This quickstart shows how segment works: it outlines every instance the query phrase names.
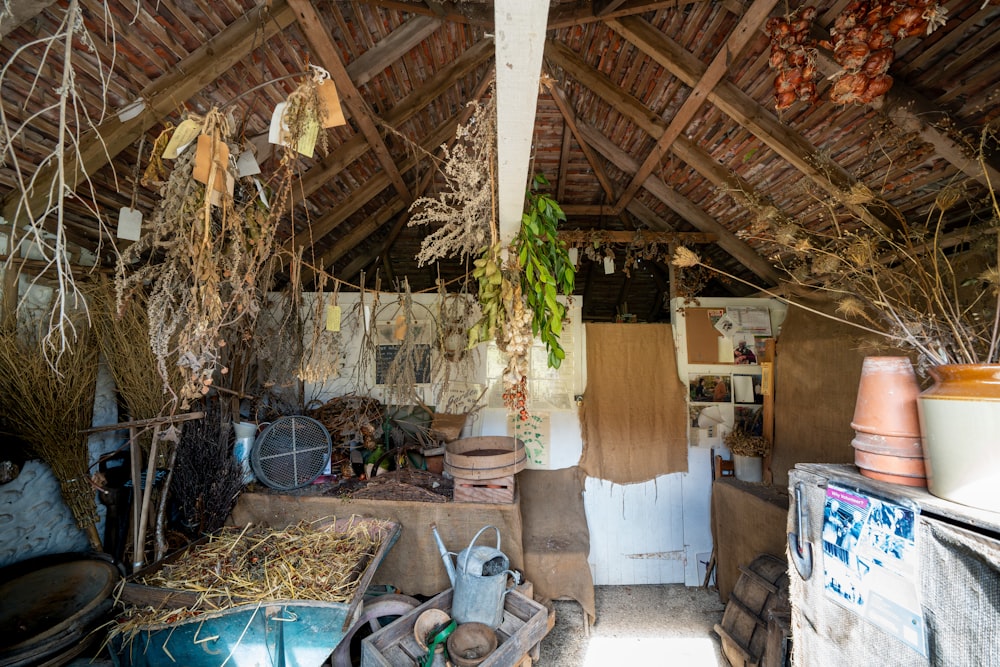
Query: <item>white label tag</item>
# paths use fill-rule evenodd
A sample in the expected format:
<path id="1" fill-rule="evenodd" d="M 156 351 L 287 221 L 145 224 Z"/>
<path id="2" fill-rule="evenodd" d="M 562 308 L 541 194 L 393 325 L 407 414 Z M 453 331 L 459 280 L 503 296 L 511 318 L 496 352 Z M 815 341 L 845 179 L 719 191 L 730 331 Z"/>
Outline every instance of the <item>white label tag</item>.
<path id="1" fill-rule="evenodd" d="M 613 274 L 615 270 L 615 265 L 613 257 L 606 257 L 603 259 L 603 263 L 605 274 Z"/>
<path id="2" fill-rule="evenodd" d="M 117 232 L 117 238 L 134 241 L 140 239 L 141 231 L 142 213 L 138 210 L 132 209 L 129 207 L 122 207 L 119 212 Z"/>
<path id="3" fill-rule="evenodd" d="M 236 163 L 238 174 L 241 178 L 261 174 L 261 169 L 253 153 L 249 150 L 244 150 L 239 156 Z"/>

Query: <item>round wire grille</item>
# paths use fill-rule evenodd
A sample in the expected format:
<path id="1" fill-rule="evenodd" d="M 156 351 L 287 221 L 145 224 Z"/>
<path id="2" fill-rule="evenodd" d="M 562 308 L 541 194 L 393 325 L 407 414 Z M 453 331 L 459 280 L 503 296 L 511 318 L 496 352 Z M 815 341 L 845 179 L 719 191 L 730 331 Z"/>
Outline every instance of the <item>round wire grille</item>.
<path id="1" fill-rule="evenodd" d="M 311 484 L 322 472 L 331 458 L 332 443 L 329 431 L 318 421 L 306 416 L 283 416 L 272 422 L 255 440 L 251 453 L 251 464 L 257 479 L 269 487 L 280 490 L 290 490 Z"/>

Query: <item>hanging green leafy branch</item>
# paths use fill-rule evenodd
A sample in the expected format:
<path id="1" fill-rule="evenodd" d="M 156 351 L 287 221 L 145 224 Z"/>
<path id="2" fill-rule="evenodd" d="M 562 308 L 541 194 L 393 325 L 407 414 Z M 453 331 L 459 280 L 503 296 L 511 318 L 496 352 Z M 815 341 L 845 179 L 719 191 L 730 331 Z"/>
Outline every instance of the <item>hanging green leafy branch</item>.
<path id="1" fill-rule="evenodd" d="M 526 210 L 522 216 L 521 228 L 512 245 L 518 259 L 521 275 L 521 289 L 532 316 L 532 333 L 544 343 L 548 352 L 548 366 L 558 369 L 566 355 L 559 339 L 566 313 L 566 307 L 556 299 L 558 294 L 571 295 L 575 285 L 575 267 L 568 254 L 566 246 L 557 236 L 557 225 L 567 218 L 558 203 L 550 196 L 537 190 L 549 184 L 544 176 L 540 174 L 535 176 L 532 187 L 527 193 Z"/>

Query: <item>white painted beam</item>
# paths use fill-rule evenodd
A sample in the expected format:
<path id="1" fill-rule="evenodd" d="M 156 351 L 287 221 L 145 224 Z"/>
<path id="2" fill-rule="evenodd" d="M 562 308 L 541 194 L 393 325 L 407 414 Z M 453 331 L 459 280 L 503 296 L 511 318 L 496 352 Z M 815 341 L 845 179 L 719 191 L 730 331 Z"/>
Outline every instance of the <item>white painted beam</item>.
<path id="1" fill-rule="evenodd" d="M 524 205 L 524 195 L 529 179 L 528 171 L 538 94 L 539 81 L 549 5 L 548 0 L 496 0 L 494 7 L 495 14 L 496 72 L 498 156 L 498 214 L 501 240 L 506 244 L 515 236 L 519 228 Z"/>

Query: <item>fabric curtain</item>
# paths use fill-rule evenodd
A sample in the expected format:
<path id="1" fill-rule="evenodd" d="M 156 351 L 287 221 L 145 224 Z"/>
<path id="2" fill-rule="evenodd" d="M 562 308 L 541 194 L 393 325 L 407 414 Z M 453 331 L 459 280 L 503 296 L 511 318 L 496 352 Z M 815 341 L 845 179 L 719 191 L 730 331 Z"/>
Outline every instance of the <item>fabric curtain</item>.
<path id="1" fill-rule="evenodd" d="M 644 482 L 663 474 L 687 471 L 687 420 L 686 387 L 678 378 L 672 326 L 668 324 L 586 324 L 587 384 L 581 418 L 584 447 L 580 467 L 590 476 L 623 484 Z"/>

